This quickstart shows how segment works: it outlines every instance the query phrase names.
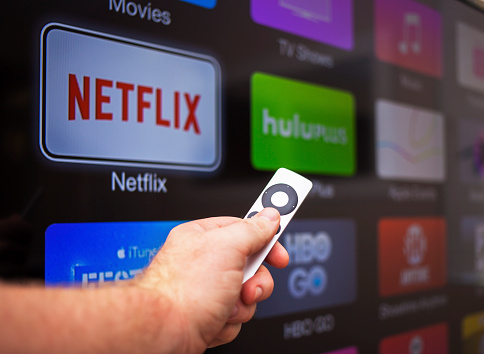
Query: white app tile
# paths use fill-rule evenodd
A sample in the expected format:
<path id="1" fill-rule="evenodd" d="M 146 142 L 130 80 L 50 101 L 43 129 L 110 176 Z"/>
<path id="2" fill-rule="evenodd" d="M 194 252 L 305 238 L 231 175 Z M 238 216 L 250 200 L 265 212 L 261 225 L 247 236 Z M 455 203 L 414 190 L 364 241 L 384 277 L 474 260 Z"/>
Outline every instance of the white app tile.
<path id="1" fill-rule="evenodd" d="M 156 167 L 160 168 L 211 171 L 218 167 L 221 157 L 220 100 L 220 74 L 217 62 L 212 58 L 200 55 L 58 24 L 50 24 L 44 28 L 42 35 L 42 95 L 40 144 L 45 157 L 55 161 Z"/>
<path id="2" fill-rule="evenodd" d="M 445 179 L 444 130 L 444 124 L 442 115 L 434 111 L 384 100 L 378 100 L 376 104 L 376 160 L 378 176 L 383 179 L 429 181 L 440 182 Z"/>

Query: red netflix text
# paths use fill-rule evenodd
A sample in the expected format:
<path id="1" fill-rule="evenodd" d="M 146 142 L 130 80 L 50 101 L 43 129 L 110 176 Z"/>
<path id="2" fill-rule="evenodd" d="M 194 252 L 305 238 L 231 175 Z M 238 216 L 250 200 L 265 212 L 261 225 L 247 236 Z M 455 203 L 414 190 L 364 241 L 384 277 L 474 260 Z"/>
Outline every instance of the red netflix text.
<path id="1" fill-rule="evenodd" d="M 198 136 L 201 132 L 197 116 L 197 109 L 201 99 L 201 95 L 197 94 L 193 96 L 186 92 L 173 91 L 173 117 L 162 116 L 162 107 L 169 99 L 164 98 L 162 89 L 150 86 L 138 85 L 131 83 L 110 80 L 99 78 L 93 78 L 95 91 L 91 96 L 91 77 L 85 75 L 80 81 L 75 74 L 69 74 L 68 89 L 68 121 L 76 121 L 76 103 L 82 120 L 90 120 L 91 104 L 94 104 L 95 120 L 111 121 L 118 119 L 124 122 L 134 119 L 139 123 L 144 123 L 146 111 L 155 109 L 155 125 L 187 131 L 193 130 Z M 107 111 L 104 105 L 111 103 L 111 97 L 115 94 L 121 95 L 120 118 L 113 112 Z M 129 116 L 129 104 L 136 104 L 136 118 Z M 181 105 L 185 105 L 188 113 L 183 120 L 181 116 Z"/>

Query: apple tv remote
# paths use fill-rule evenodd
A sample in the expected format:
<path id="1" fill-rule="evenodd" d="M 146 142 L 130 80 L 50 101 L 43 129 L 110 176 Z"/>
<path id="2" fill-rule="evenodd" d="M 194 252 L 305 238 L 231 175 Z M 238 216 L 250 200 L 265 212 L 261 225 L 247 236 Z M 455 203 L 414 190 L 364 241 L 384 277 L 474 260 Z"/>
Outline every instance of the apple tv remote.
<path id="1" fill-rule="evenodd" d="M 256 253 L 248 257 L 246 265 L 244 269 L 244 282 L 251 278 L 257 271 L 276 242 L 308 194 L 312 187 L 312 182 L 306 178 L 294 172 L 284 168 L 280 168 L 276 172 L 244 218 L 251 218 L 264 208 L 268 207 L 272 207 L 278 210 L 280 214 L 280 226 L 270 243 Z"/>

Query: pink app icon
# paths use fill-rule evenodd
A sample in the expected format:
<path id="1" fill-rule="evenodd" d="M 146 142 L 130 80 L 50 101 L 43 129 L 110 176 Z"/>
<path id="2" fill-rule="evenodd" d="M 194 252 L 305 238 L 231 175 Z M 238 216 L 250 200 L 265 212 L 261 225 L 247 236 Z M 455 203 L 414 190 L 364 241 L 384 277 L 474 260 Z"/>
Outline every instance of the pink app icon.
<path id="1" fill-rule="evenodd" d="M 476 46 L 473 50 L 473 58 L 474 74 L 480 79 L 484 79 L 484 47 L 480 46 Z"/>
<path id="2" fill-rule="evenodd" d="M 376 0 L 375 12 L 376 54 L 381 61 L 386 62 L 435 77 L 442 77 L 442 34 L 441 17 L 439 13 L 433 9 L 411 0 Z"/>

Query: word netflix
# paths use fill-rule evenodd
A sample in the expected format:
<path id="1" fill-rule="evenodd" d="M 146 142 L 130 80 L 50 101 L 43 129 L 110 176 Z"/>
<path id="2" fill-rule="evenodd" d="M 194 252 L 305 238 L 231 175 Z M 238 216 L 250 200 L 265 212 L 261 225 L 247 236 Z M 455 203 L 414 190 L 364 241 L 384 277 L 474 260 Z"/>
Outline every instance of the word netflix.
<path id="1" fill-rule="evenodd" d="M 167 182 L 167 178 L 159 178 L 157 174 L 150 173 L 146 172 L 143 176 L 140 172 L 137 176 L 130 176 L 126 177 L 126 173 L 122 172 L 120 177 L 115 171 L 113 171 L 111 181 L 111 191 L 117 191 L 116 185 L 120 191 L 148 193 L 167 193 L 166 182 Z"/>
<path id="2" fill-rule="evenodd" d="M 144 123 L 150 119 L 156 126 L 186 131 L 191 131 L 200 136 L 201 131 L 197 115 L 197 109 L 201 99 L 201 95 L 177 91 L 167 94 L 161 88 L 120 81 L 115 81 L 102 78 L 94 78 L 87 76 L 80 78 L 71 73 L 68 78 L 68 120 L 73 121 L 77 119 L 86 120 L 91 120 L 91 105 L 94 105 L 94 119 L 104 121 L 121 121 L 126 122 L 134 120 L 138 123 Z M 172 116 L 163 116 L 163 109 L 164 105 L 171 106 L 173 112 Z M 130 116 L 130 106 L 135 105 L 136 117 Z M 112 107 L 113 102 L 121 102 L 119 107 Z M 80 118 L 76 113 L 76 107 L 78 107 Z M 182 112 L 187 112 L 185 117 Z"/>

